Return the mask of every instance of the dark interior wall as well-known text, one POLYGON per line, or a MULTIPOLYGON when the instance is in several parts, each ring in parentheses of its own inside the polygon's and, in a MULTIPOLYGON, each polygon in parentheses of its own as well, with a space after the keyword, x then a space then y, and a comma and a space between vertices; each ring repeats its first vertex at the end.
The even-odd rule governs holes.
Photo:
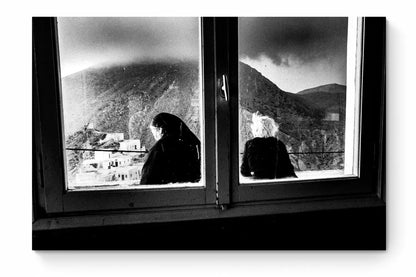
POLYGON ((174 250, 208 250, 223 249, 238 250, 242 249, 265 250, 384 250, 386 246, 386 215, 385 206, 376 208, 363 208, 265 216, 192 221, 172 223, 160 223, 105 227, 83 228, 33 232, 33 250, 103 250, 107 249, 116 250, 140 249, 174 250))

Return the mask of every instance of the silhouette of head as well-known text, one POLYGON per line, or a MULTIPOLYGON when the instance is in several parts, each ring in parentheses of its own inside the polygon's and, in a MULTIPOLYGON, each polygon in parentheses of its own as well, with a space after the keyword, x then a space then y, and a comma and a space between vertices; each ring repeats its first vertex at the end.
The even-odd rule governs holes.
POLYGON ((150 125, 150 128, 156 140, 163 138, 165 136, 169 136, 174 137, 180 140, 192 143, 199 143, 199 139, 194 135, 183 121, 178 117, 172 114, 166 113, 160 113, 154 117, 150 125))

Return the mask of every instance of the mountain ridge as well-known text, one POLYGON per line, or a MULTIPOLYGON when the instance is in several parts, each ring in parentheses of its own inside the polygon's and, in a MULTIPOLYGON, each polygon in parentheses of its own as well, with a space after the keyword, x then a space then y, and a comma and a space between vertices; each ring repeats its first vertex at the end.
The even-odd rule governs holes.
POLYGON ((311 93, 320 92, 339 93, 345 93, 346 86, 335 83, 329 83, 331 84, 327 84, 314 87, 302 90, 296 93, 298 95, 303 95, 311 93))
POLYGON ((336 113, 340 115, 340 120, 343 121, 345 120, 346 94, 346 86, 337 84, 329 84, 316 87, 301 91, 297 95, 309 103, 309 105, 321 110, 327 114, 330 113, 336 113))

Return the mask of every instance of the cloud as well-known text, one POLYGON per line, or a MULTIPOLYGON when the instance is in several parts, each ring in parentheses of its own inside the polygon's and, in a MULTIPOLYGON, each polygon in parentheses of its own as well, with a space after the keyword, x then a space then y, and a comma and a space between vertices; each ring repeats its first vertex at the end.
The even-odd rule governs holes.
POLYGON ((278 66, 291 66, 291 63, 304 64, 315 62, 321 60, 326 60, 331 62, 331 60, 346 60, 347 38, 347 34, 348 18, 328 18, 282 17, 276 18, 240 18, 239 23, 239 38, 240 56, 248 58, 255 59, 263 55, 271 58, 274 64, 278 66))
MULTIPOLYGON (((200 46, 199 41, 199 29, 198 18, 181 17, 173 18, 161 17, 121 18, 113 17, 58 18, 58 31, 62 73, 64 76, 89 66, 105 63, 123 63, 137 60, 178 59, 199 59, 200 46)), ((337 68, 345 68, 346 62, 347 32, 348 18, 249 18, 244 17, 239 19, 239 44, 241 58, 258 59, 262 56, 269 57, 275 66, 289 67, 320 63, 332 64, 337 68)))
POLYGON ((85 17, 83 18, 58 18, 58 31, 62 71, 72 71, 68 68, 82 67, 83 64, 120 63, 137 60, 156 59, 199 59, 199 18, 178 18, 156 17, 126 18, 106 17, 95 18, 85 17))

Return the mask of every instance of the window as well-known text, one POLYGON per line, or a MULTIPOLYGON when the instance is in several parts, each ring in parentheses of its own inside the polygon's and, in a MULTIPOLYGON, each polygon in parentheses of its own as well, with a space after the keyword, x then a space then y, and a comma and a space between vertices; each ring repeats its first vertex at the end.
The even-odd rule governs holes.
MULTIPOLYGON (((275 155, 271 149, 274 143, 265 137, 279 137, 279 154, 288 151, 289 162, 280 165, 276 175, 279 179, 296 175, 300 179, 313 179, 346 176, 357 176, 358 133, 354 131, 359 115, 356 108, 359 104, 359 85, 355 81, 356 72, 359 72, 360 64, 356 54, 360 44, 359 38, 361 22, 354 18, 315 17, 311 18, 298 17, 260 18, 249 18, 245 17, 238 20, 239 50, 239 151, 241 156, 246 145, 249 155, 262 144, 265 153, 253 158, 271 160, 266 163, 271 165, 275 155)), ((244 167, 241 171, 240 182, 257 182, 259 178, 250 174, 249 161, 245 161, 244 167)), ((267 166, 262 165, 257 175, 262 175, 267 166)))
MULTIPOLYGON (((201 69, 200 48, 200 28, 198 18, 57 18, 57 25, 64 135, 65 139, 66 177, 68 189, 143 188, 138 177, 126 179, 123 173, 121 179, 115 177, 119 171, 142 171, 145 161, 145 154, 156 144, 149 127, 153 118, 160 112, 173 114, 181 118, 198 141, 201 137, 201 92, 200 75, 201 69), (110 167, 102 165, 110 161, 114 161, 110 167), (94 167, 89 166, 94 163, 94 167)), ((188 153, 175 151, 171 154, 174 161, 188 153)), ((203 186, 199 176, 198 181, 181 184, 185 186, 203 186)), ((200 152, 199 145, 195 145, 196 151, 200 152)), ((200 165, 194 170, 200 172, 200 165)))
POLYGON ((43 59, 44 63, 36 63, 38 86, 34 93, 39 102, 40 131, 42 139, 40 143, 44 192, 47 204, 42 207, 48 213, 141 208, 215 204, 215 168, 209 161, 213 160, 213 136, 209 135, 215 123, 211 120, 200 120, 201 116, 212 119, 214 104, 211 97, 213 91, 212 72, 213 57, 206 52, 201 56, 199 45, 212 35, 209 31, 210 21, 203 24, 196 18, 181 19, 177 18, 91 18, 75 19, 75 18, 34 19, 35 56, 43 59), (162 186, 158 184, 138 185, 139 175, 133 180, 127 179, 129 169, 140 173, 145 150, 135 151, 133 146, 139 144, 148 150, 153 143, 148 128, 151 118, 159 112, 170 112, 183 110, 178 114, 201 139, 201 156, 205 158, 201 163, 202 178, 199 183, 186 184, 180 183, 162 186), (172 32, 175 28, 176 35, 166 33, 167 25, 172 32), (200 132, 200 121, 204 122, 204 132, 200 132), (203 81, 200 76, 201 70, 205 71, 203 81), (181 37, 192 42, 182 42, 181 37))
MULTIPOLYGON (((384 20, 347 18, 222 18, 192 19, 123 18, 97 19, 33 18, 34 58, 34 120, 35 156, 38 180, 34 190, 37 206, 43 216, 105 213, 89 219, 105 217, 113 222, 181 220, 189 218, 206 218, 262 214, 299 208, 305 210, 316 209, 316 199, 323 205, 369 205, 380 205, 383 178, 384 54, 384 20), (201 142, 201 182, 189 183, 138 185, 146 152, 154 144, 148 126, 151 118, 159 112, 176 113, 198 135, 201 142), (298 178, 256 179, 240 175, 245 143, 253 136, 249 128, 254 115, 270 117, 279 124, 280 136, 287 148, 290 161, 298 178), (269 60, 277 48, 287 55, 275 56, 283 65, 292 63, 294 50, 311 55, 315 64, 297 68, 311 78, 325 80, 320 83, 281 89, 272 75, 274 61, 269 60), (194 48, 177 44, 165 31, 164 23, 193 41, 194 48), (333 73, 341 79, 324 78, 328 71, 312 70, 322 66, 323 56, 340 70, 333 73), (184 65, 191 54, 197 65, 190 70, 184 65), (70 68, 71 52, 83 53, 70 68), (277 34, 279 29, 285 42, 270 37, 270 32, 277 34), (84 69, 98 62, 107 62, 106 67, 84 69), (315 89, 326 82, 338 82, 342 84, 315 89), (73 146, 74 135, 78 132, 81 143, 73 146), (100 51, 93 51, 87 46, 95 43, 100 51), (302 34, 309 40, 296 45, 302 34), (182 22, 192 22, 190 32, 182 22), (110 56, 121 61, 114 65, 114 60, 104 60, 110 56), (329 90, 334 91, 335 98, 324 94, 329 90), (84 27, 72 28, 87 21, 84 27), (132 58, 138 63, 125 62, 132 58), (289 94, 290 90, 304 93, 289 94), (102 30, 101 37, 94 30, 102 30), (154 41, 159 33, 162 38, 154 41), (267 42, 272 38, 276 44, 267 42)), ((295 74, 286 70, 286 79, 295 74)))
MULTIPOLYGON (((239 153, 240 165, 243 160, 241 154, 244 150, 244 146, 251 135, 248 131, 253 114, 259 112, 280 124, 279 139, 286 145, 291 163, 298 178, 289 178, 269 180, 263 178, 255 179, 235 174, 233 186, 234 201, 247 201, 294 197, 308 197, 314 195, 338 194, 345 190, 365 191, 366 187, 357 183, 359 143, 358 139, 359 103, 360 84, 355 81, 355 73, 360 71, 360 61, 355 54, 360 52, 360 33, 361 22, 353 18, 239 18, 238 27, 239 73, 239 115, 233 116, 240 119, 239 148, 234 151, 239 153), (338 92, 340 89, 345 90, 344 86, 331 84, 336 82, 348 84, 346 91, 338 92), (322 105, 328 100, 327 106, 318 107, 316 103, 319 94, 321 98, 318 105, 322 105), (281 89, 275 84, 281 80, 282 85, 286 84, 286 89, 281 89), (330 90, 332 99, 321 90, 330 90), (246 64, 247 63, 258 68, 260 72, 246 64), (286 91, 301 91, 295 94, 286 91), (312 179, 320 182, 306 182, 312 179), (342 117, 340 121, 333 120, 342 117), (307 89, 308 84, 313 87, 307 89), (335 109, 337 113, 331 113, 335 109)), ((286 172, 286 176, 290 177, 291 172, 286 172)), ((246 176, 254 172, 247 171, 246 176)))

